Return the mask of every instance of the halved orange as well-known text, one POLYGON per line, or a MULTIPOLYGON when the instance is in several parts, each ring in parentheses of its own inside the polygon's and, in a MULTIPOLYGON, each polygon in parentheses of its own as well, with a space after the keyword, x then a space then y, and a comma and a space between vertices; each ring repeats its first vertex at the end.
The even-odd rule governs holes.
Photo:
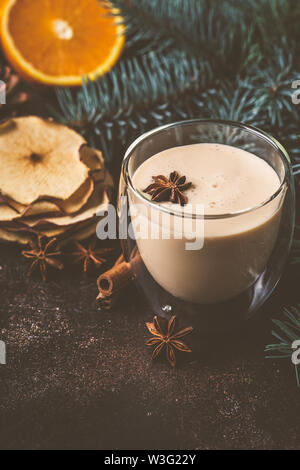
POLYGON ((122 50, 124 42, 124 28, 121 17, 108 1, 100 4, 99 0, 6 0, 1 17, 1 36, 3 49, 8 59, 23 78, 51 85, 62 85, 69 86, 81 84, 83 75, 93 79, 105 73, 114 65, 122 50))

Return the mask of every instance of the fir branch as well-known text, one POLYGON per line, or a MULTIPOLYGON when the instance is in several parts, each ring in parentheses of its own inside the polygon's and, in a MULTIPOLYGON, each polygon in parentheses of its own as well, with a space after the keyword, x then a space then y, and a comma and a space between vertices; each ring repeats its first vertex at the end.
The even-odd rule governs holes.
POLYGON ((108 6, 106 0, 98 0, 101 5, 105 8, 109 8, 109 14, 121 15, 123 19, 123 23, 126 29, 125 58, 126 58, 133 54, 136 56, 153 51, 157 53, 161 53, 174 45, 174 40, 165 34, 165 28, 161 28, 160 24, 157 20, 158 11, 157 10, 153 16, 148 10, 147 5, 145 6, 142 1, 137 5, 130 0, 111 0, 110 2, 113 6, 115 10, 115 13, 111 13, 110 6, 108 6))
POLYGON ((299 64, 297 48, 300 37, 298 25, 300 18, 300 6, 298 0, 250 0, 244 3, 239 0, 229 0, 213 3, 209 0, 112 0, 113 5, 121 12, 127 29, 128 45, 136 53, 144 39, 153 50, 161 50, 162 45, 170 45, 200 56, 210 62, 215 73, 228 68, 232 69, 232 75, 246 73, 252 61, 256 66, 268 56, 274 56, 274 48, 283 47, 288 52, 293 53, 295 64, 299 64))
POLYGON ((253 20, 259 44, 261 49, 265 56, 270 55, 274 55, 273 50, 274 46, 280 47, 284 48, 287 52, 293 53, 295 61, 295 65, 299 65, 298 55, 296 50, 300 37, 299 31, 300 7, 298 0, 250 0, 253 10, 253 20))
POLYGON ((293 81, 299 76, 293 69, 293 54, 287 54, 285 50, 278 48, 275 53, 275 58, 267 61, 265 69, 259 69, 253 74, 257 89, 255 95, 256 106, 264 110, 264 122, 269 123, 270 128, 281 128, 285 122, 297 121, 299 117, 298 109, 292 102, 292 90, 291 86, 293 81))
POLYGON ((296 176, 300 174, 300 163, 296 163, 298 164, 295 164, 292 166, 293 170, 293 175, 296 176))
MULTIPOLYGON (((294 75, 290 68, 285 68, 276 75, 268 72, 275 69, 270 68, 266 73, 256 70, 249 79, 244 79, 237 77, 236 82, 222 80, 217 83, 218 86, 202 94, 201 98, 204 102, 203 106, 208 117, 213 118, 226 119, 248 123, 258 127, 262 127, 271 132, 277 134, 280 128, 286 137, 286 126, 292 122, 297 123, 299 118, 298 108, 292 104, 291 97, 292 90, 291 85, 294 75)), ((294 136, 294 127, 292 132, 294 136)))
MULTIPOLYGON (((278 140, 281 142, 284 147, 288 152, 290 156, 292 161, 296 163, 300 161, 300 145, 299 122, 299 118, 290 121, 286 117, 284 125, 281 129, 278 129, 277 136, 278 140)), ((298 112, 298 108, 294 105, 298 112)))
POLYGON ((199 106, 196 97, 201 89, 206 87, 211 81, 211 71, 209 65, 182 52, 175 51, 167 56, 162 56, 152 52, 146 55, 121 62, 109 73, 101 79, 95 82, 84 82, 82 88, 75 93, 68 89, 63 88, 56 90, 60 110, 51 108, 52 113, 59 121, 69 125, 84 135, 91 145, 100 145, 106 157, 110 158, 113 152, 110 144, 117 139, 123 146, 138 134, 157 126, 170 121, 176 116, 187 118, 193 104, 199 106), (183 98, 184 104, 179 101, 183 98))
POLYGON ((238 80, 234 83, 222 81, 218 83, 218 86, 207 91, 202 94, 203 106, 204 111, 203 114, 205 117, 225 120, 229 120, 247 123, 257 126, 260 124, 259 114, 261 109, 256 106, 256 99, 255 95, 256 91, 255 83, 248 80, 240 81, 238 80))
MULTIPOLYGON (((95 83, 85 83, 80 91, 75 94, 69 89, 59 89, 57 93, 60 111, 53 111, 58 120, 74 128, 85 136, 91 145, 100 145, 106 157, 111 158, 119 142, 122 147, 127 145, 139 134, 170 121, 195 117, 224 119, 243 122, 264 128, 277 136, 285 144, 290 135, 286 130, 291 121, 297 122, 298 108, 291 104, 290 93, 290 77, 287 72, 280 72, 280 76, 275 77, 277 90, 273 90, 274 82, 273 76, 268 80, 260 71, 252 79, 242 80, 238 79, 234 82, 218 81, 215 87, 206 89, 208 84, 212 83, 212 73, 208 64, 189 57, 182 53, 177 52, 166 57, 151 53, 140 58, 121 62, 113 71, 95 83)), ((294 138, 294 144, 299 144, 294 138)))
POLYGON ((245 18, 245 12, 249 13, 249 7, 241 8, 241 4, 235 0, 224 2, 215 2, 213 8, 209 0, 152 0, 114 0, 113 4, 123 17, 128 37, 127 46, 135 50, 135 54, 140 52, 140 45, 145 38, 153 50, 161 50, 162 44, 175 47, 196 56, 209 61, 215 74, 228 69, 232 77, 245 71, 252 63, 258 65, 262 57, 254 40, 254 29, 249 25, 249 21, 245 18))
MULTIPOLYGON (((294 351, 292 347, 293 342, 300 339, 300 305, 297 306, 283 309, 283 320, 272 319, 273 323, 276 327, 276 330, 272 330, 272 335, 277 339, 277 343, 267 345, 265 348, 266 358, 269 359, 290 359, 294 351)), ((300 387, 299 367, 295 365, 296 378, 298 387, 300 387)))

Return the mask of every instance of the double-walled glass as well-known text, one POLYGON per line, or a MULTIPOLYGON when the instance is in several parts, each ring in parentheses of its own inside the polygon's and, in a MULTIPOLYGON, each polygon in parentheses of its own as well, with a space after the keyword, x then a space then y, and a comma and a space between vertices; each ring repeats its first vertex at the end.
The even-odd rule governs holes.
POLYGON ((202 332, 223 327, 249 317, 263 304, 273 291, 281 276, 290 248, 294 227, 295 202, 293 182, 288 154, 274 138, 255 128, 238 123, 223 121, 190 120, 164 126, 140 136, 128 149, 123 162, 119 192, 119 210, 120 230, 125 258, 131 265, 136 278, 151 305, 154 313, 168 318, 172 314, 184 317, 187 321, 200 322, 202 332), (185 249, 190 240, 187 234, 180 238, 176 232, 183 215, 181 211, 172 210, 148 199, 146 195, 133 186, 133 176, 138 167, 153 155, 172 147, 187 145, 196 143, 216 143, 230 145, 250 152, 267 162, 276 172, 280 181, 280 187, 268 200, 236 212, 211 215, 200 213, 183 213, 187 221, 201 233, 203 243, 199 249, 185 249), (164 225, 167 219, 171 236, 164 237, 164 225), (148 228, 148 237, 141 236, 141 225, 148 228), (130 227, 126 234, 124 227, 130 227))

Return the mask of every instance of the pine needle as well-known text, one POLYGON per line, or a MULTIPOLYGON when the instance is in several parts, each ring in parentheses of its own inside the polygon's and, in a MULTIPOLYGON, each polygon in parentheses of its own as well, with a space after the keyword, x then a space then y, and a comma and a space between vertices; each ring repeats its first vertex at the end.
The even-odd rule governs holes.
MULTIPOLYGON (((272 331, 272 335, 280 342, 274 344, 270 344, 265 347, 266 359, 289 359, 291 362, 292 355, 294 351, 292 347, 293 342, 300 339, 300 305, 297 306, 283 309, 282 315, 282 319, 273 319, 272 322, 276 325, 277 329, 272 331)), ((296 364, 295 367, 297 386, 300 387, 299 374, 299 368, 296 364)))

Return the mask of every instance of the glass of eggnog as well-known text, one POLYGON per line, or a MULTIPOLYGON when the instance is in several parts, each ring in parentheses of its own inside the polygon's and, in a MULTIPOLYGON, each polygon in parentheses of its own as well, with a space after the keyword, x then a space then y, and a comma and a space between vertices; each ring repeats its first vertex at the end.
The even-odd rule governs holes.
POLYGON ((172 314, 188 316, 192 315, 215 324, 217 317, 228 324, 228 319, 246 319, 259 309, 273 291, 281 276, 290 248, 294 227, 294 190, 288 154, 275 139, 262 131, 250 126, 234 122, 211 120, 191 120, 167 125, 156 129, 141 136, 129 147, 124 158, 121 175, 119 194, 119 230, 125 258, 131 266, 136 279, 150 303, 155 314, 168 317, 172 314))

